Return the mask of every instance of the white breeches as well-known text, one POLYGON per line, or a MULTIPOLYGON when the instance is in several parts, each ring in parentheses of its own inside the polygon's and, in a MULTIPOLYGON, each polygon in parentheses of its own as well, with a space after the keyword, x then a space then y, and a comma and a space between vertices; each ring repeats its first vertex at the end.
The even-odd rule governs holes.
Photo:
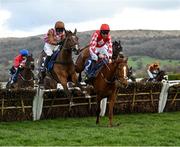
POLYGON ((148 70, 147 70, 149 77, 153 79, 154 78, 158 75, 157 74, 153 74, 148 70))
POLYGON ((46 56, 50 56, 54 53, 52 52, 55 51, 59 48, 59 45, 52 45, 48 43, 45 43, 44 48, 44 52, 48 55, 46 56))
POLYGON ((105 43, 105 45, 101 47, 100 48, 96 47, 96 54, 90 50, 90 54, 93 60, 97 61, 98 59, 98 58, 97 54, 99 53, 105 55, 109 58, 108 47, 105 43))

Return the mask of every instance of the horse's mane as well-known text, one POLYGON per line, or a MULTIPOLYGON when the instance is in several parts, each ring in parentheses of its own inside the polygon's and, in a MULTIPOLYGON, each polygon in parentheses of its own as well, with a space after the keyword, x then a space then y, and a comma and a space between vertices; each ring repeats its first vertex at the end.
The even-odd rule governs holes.
POLYGON ((83 51, 84 49, 89 48, 90 45, 86 45, 86 46, 80 49, 79 52, 79 53, 83 51))
POLYGON ((70 30, 65 30, 65 33, 69 33, 68 34, 73 32, 70 30))

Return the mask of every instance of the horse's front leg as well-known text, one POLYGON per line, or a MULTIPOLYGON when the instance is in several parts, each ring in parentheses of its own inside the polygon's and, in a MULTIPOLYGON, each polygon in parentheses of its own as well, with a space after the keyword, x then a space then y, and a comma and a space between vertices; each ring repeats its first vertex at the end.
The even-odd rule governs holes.
MULTIPOLYGON (((65 76, 60 76, 58 75, 59 82, 60 82, 63 87, 64 90, 66 94, 70 101, 70 105, 72 104, 72 96, 69 90, 68 91, 67 82, 67 77, 65 76)), ((72 106, 70 106, 70 107, 71 107, 72 106)))
POLYGON ((96 112, 96 124, 99 124, 100 118, 100 113, 101 109, 100 108, 100 103, 101 99, 97 94, 97 103, 96 107, 97 105, 96 112))
POLYGON ((76 84, 74 85, 80 88, 80 90, 82 90, 82 86, 81 85, 79 81, 78 83, 78 78, 75 72, 74 74, 73 72, 72 77, 73 84, 74 83, 76 84))
POLYGON ((112 127, 113 111, 114 104, 115 102, 116 96, 115 91, 109 98, 109 102, 110 100, 109 105, 109 127, 112 127))

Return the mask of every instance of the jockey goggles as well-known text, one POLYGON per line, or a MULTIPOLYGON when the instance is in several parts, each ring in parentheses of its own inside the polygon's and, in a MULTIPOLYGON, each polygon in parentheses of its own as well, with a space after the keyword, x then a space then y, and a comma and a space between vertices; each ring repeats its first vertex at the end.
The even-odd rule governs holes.
POLYGON ((107 35, 107 33, 108 35, 110 31, 108 30, 101 30, 101 34, 107 35))
POLYGON ((61 33, 64 31, 64 28, 56 28, 56 32, 61 33))

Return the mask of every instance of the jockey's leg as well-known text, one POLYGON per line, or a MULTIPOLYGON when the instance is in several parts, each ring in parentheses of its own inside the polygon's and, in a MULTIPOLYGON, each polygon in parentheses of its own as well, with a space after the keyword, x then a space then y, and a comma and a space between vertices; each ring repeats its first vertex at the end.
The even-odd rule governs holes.
POLYGON ((22 69, 21 67, 18 67, 16 70, 15 74, 12 76, 12 79, 11 84, 12 84, 16 82, 17 82, 18 76, 20 72, 22 69))
POLYGON ((94 62, 90 57, 85 64, 85 72, 88 77, 91 73, 92 69, 94 63, 92 62, 94 62))
POLYGON ((108 63, 108 60, 107 59, 103 59, 102 61, 98 63, 94 62, 94 65, 91 66, 93 66, 91 70, 91 74, 90 77, 94 78, 96 76, 97 70, 103 66, 103 65, 108 63))
POLYGON ((48 68, 48 64, 51 58, 51 56, 47 56, 44 63, 44 68, 48 68))
POLYGON ((37 83, 42 84, 44 83, 44 79, 46 75, 46 71, 48 71, 46 69, 48 68, 48 64, 51 58, 51 56, 47 56, 44 62, 44 65, 40 71, 40 72, 39 76, 40 74, 39 78, 39 82, 37 83))
POLYGON ((148 81, 152 81, 153 79, 154 78, 152 73, 148 70, 147 70, 149 77, 150 77, 148 81))
POLYGON ((45 72, 46 70, 46 69, 50 60, 51 57, 53 53, 53 49, 54 50, 56 46, 51 45, 47 43, 45 43, 44 48, 44 52, 45 52, 47 56, 44 62, 44 68, 43 66, 44 70, 45 72))
POLYGON ((10 75, 11 75, 15 74, 16 70, 13 65, 9 70, 10 75))

